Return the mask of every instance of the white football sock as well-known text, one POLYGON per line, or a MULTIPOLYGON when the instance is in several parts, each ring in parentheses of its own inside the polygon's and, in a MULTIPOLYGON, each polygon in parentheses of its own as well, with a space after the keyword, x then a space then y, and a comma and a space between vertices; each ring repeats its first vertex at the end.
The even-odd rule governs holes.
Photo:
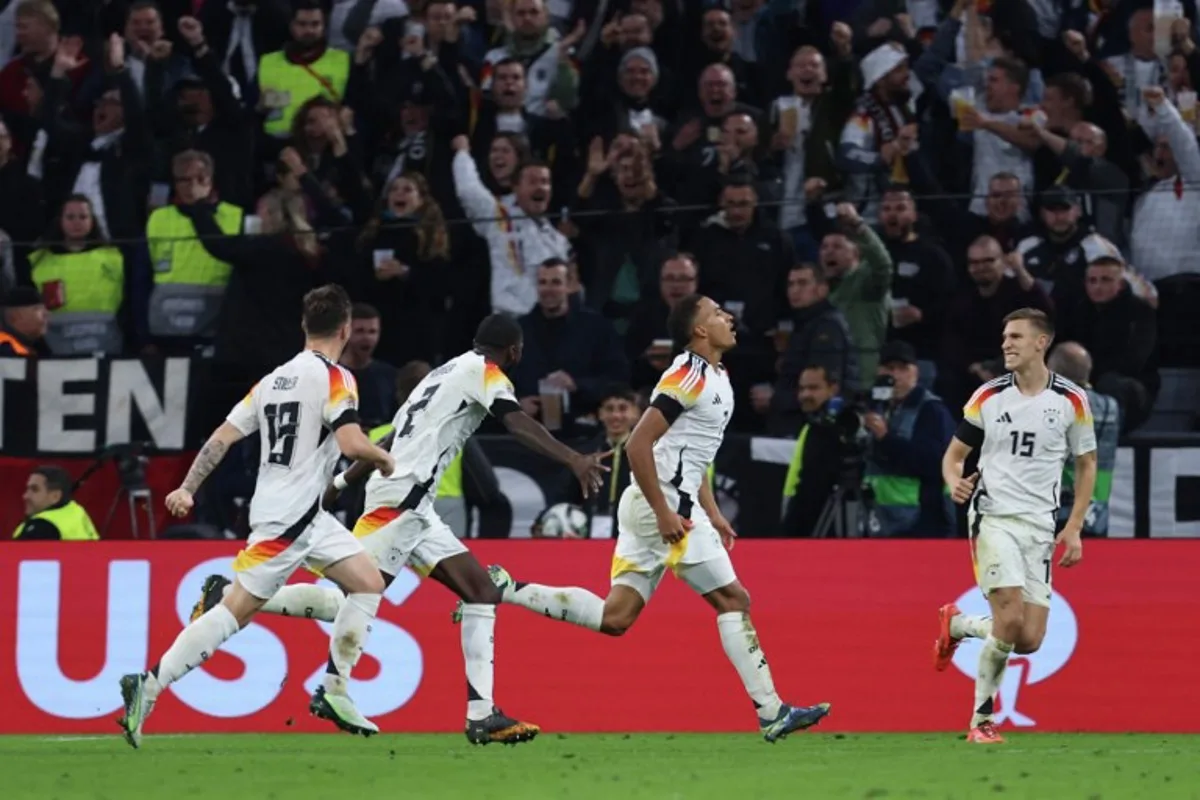
POLYGON ((747 692, 753 701, 760 719, 773 720, 778 716, 782 703, 775 689, 772 676, 756 632, 748 613, 740 612, 728 612, 716 616, 721 640, 726 654, 741 678, 747 692))
POLYGON ((209 658, 219 649, 221 645, 239 631, 239 625, 235 617, 224 604, 218 604, 196 620, 183 629, 155 667, 150 672, 145 683, 145 692, 151 701, 155 700, 163 689, 180 679, 209 658))
POLYGON ((266 613, 295 617, 311 618, 326 622, 333 622, 337 617, 345 598, 341 591, 331 587, 300 583, 286 585, 264 604, 261 610, 266 613))
POLYGON ((462 609, 461 638, 468 689, 467 719, 472 720, 481 720, 493 714, 494 660, 494 633, 496 618, 495 606, 488 604, 465 604, 462 609))
POLYGON ((984 639, 991 635, 992 627, 992 617, 975 615, 971 616, 960 614, 952 618, 949 625, 950 635, 955 639, 973 638, 984 639))
POLYGON ((575 587, 551 587, 534 583, 522 583, 516 582, 506 587, 503 594, 503 602, 520 606, 555 620, 568 622, 593 630, 599 630, 603 618, 604 600, 586 589, 575 587))
POLYGON ((970 727, 974 728, 983 722, 992 720, 994 712, 994 699, 999 687, 1010 655, 1014 648, 1013 644, 1000 641, 990 634, 985 640, 981 653, 975 689, 975 704, 970 727))
POLYGON ((380 594, 354 593, 348 595, 334 619, 330 640, 330 657, 323 683, 327 694, 347 695, 347 683, 352 669, 361 656, 371 629, 371 623, 376 615, 382 598, 380 594))

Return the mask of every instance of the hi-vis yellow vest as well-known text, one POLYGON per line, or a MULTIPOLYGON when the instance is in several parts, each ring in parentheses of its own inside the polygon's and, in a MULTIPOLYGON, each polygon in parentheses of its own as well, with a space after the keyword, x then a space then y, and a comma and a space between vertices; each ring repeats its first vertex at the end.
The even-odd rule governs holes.
MULTIPOLYGON (((461 450, 448 465, 439 483, 436 499, 447 498, 459 498, 463 497, 462 480, 462 463, 463 455, 461 450)), ((372 429, 369 433, 369 437, 373 443, 379 443, 395 428, 390 423, 372 429)))
POLYGON ((43 519, 52 524, 58 529, 62 541, 86 541, 99 540, 99 536, 88 514, 80 505, 72 500, 61 507, 47 509, 31 516, 14 531, 13 538, 19 538, 27 522, 34 519, 43 519))
POLYGON ((92 355, 99 353, 113 355, 121 353, 124 340, 116 317, 123 301, 125 271, 122 253, 115 247, 103 246, 77 252, 57 252, 41 248, 30 255, 33 281, 45 298, 61 298, 62 305, 51 308, 46 339, 52 353, 57 356, 92 355))
MULTIPOLYGON (((230 265, 211 256, 199 241, 192 221, 172 205, 155 210, 150 216, 147 225, 148 246, 154 273, 154 286, 149 305, 149 325, 152 336, 213 336, 222 297, 231 272, 230 265)), ((221 201, 215 210, 215 221, 222 232, 230 236, 242 233, 243 210, 239 207, 221 201)))
POLYGON ((288 60, 284 51, 276 51, 262 56, 259 63, 258 75, 261 103, 268 113, 263 127, 265 133, 278 139, 290 136, 293 119, 303 104, 314 97, 323 96, 337 103, 343 102, 350 72, 350 57, 347 52, 329 47, 320 58, 310 64, 300 65, 288 60))

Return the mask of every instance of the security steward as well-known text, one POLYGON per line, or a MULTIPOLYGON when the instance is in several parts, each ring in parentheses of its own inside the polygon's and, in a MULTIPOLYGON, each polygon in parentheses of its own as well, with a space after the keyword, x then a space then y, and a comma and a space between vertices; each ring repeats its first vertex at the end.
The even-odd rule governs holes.
POLYGON ((221 304, 232 270, 231 265, 211 256, 198 239, 192 217, 198 204, 215 204, 214 217, 223 234, 232 236, 243 232, 243 212, 242 208, 216 199, 213 187, 213 159, 208 153, 187 149, 172 158, 174 198, 172 203, 154 211, 147 222, 147 239, 154 272, 154 285, 149 304, 149 328, 158 345, 188 349, 202 343, 210 343, 215 334, 221 304))
POLYGON ((808 536, 812 534, 839 480, 839 467, 843 460, 844 445, 840 418, 845 410, 840 396, 841 378, 822 365, 807 366, 800 374, 797 389, 799 406, 804 415, 804 423, 798 436, 784 484, 781 535, 785 537, 808 536))
POLYGON ((100 538, 86 510, 71 498, 72 479, 66 471, 57 466, 43 466, 34 470, 28 478, 23 498, 26 517, 13 533, 13 538, 25 541, 94 541, 100 538))
POLYGON ((290 26, 291 41, 281 50, 262 55, 258 66, 259 104, 265 112, 264 133, 275 139, 284 139, 291 135, 293 119, 304 103, 320 95, 338 104, 344 104, 351 73, 350 54, 327 45, 325 15, 319 3, 314 0, 298 0, 295 4, 290 26))
POLYGON ((26 358, 49 355, 49 351, 44 340, 48 325, 48 313, 40 293, 33 287, 19 286, 11 289, 0 298, 2 313, 0 320, 0 358, 26 358))

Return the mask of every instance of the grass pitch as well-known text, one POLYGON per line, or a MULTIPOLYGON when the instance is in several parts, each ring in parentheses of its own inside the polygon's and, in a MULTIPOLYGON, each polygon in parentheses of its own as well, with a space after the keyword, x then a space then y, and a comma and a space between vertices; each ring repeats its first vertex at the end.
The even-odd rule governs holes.
POLYGON ((133 751, 118 737, 0 737, 3 800, 350 800, 505 797, 529 800, 544 798, 683 798, 919 798, 1148 798, 1200 798, 1200 736, 1008 734, 1008 743, 992 747, 970 746, 948 734, 798 734, 772 747, 753 735, 576 735, 544 734, 534 742, 514 747, 471 747, 461 735, 381 735, 368 740, 325 734, 147 736, 140 751, 133 751))

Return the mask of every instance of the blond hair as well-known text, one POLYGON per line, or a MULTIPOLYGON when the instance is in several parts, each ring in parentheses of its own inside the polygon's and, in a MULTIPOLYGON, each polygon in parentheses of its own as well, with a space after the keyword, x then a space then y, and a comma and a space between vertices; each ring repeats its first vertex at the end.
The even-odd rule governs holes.
POLYGON ((319 253, 319 243, 315 232, 307 218, 307 209, 303 196, 289 190, 275 188, 266 193, 260 200, 282 220, 283 231, 264 231, 264 233, 273 233, 286 232, 291 234, 299 251, 309 258, 316 258, 319 253))

